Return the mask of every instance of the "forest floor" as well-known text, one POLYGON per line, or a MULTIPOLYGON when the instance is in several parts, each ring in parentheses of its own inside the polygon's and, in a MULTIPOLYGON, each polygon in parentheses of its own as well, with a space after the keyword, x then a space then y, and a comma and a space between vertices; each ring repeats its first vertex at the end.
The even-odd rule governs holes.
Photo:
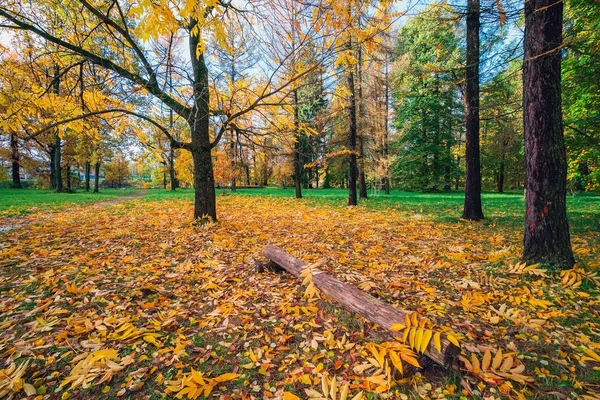
POLYGON ((81 206, 55 211, 51 220, 39 219, 40 211, 22 217, 30 223, 0 236, 0 397, 82 398, 162 398, 179 395, 184 398, 209 396, 222 399, 315 398, 349 399, 361 393, 367 398, 596 398, 600 392, 600 272, 600 233, 598 226, 600 196, 579 196, 569 199, 573 247, 579 262, 577 268, 562 274, 517 264, 522 242, 522 195, 484 195, 485 221, 476 223, 459 220, 461 195, 393 193, 389 199, 378 196, 354 208, 344 207, 344 191, 307 191, 305 200, 291 199, 289 190, 259 189, 218 196, 219 223, 192 224, 192 192, 149 191, 145 196, 99 207, 81 206), (393 337, 329 301, 304 298, 306 288, 287 273, 257 272, 255 265, 265 244, 273 244, 310 263, 322 261, 320 269, 436 324, 435 331, 457 336, 464 356, 460 372, 429 368, 402 380, 393 373, 393 337))

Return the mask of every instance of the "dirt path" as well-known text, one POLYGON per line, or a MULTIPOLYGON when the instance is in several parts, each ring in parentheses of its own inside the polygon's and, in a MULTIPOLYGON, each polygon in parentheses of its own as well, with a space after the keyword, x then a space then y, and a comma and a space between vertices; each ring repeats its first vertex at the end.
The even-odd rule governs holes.
MULTIPOLYGON (((59 209, 53 212, 45 213, 41 212, 19 217, 10 217, 0 221, 0 236, 6 232, 25 227, 34 222, 49 221, 62 213, 71 211, 73 207, 63 209, 59 209)), ((135 199, 144 196, 148 192, 145 190, 141 190, 131 195, 120 197, 103 201, 89 203, 78 206, 77 209, 85 208, 86 209, 100 208, 119 203, 135 199)))

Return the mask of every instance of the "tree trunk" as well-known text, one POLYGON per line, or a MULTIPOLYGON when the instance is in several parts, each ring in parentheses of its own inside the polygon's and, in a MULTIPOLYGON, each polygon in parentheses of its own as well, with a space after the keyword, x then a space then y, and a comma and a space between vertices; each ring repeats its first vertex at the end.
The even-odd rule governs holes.
POLYGON ((462 218, 469 220, 479 220, 484 218, 481 201, 481 173, 480 169, 479 120, 479 40, 480 18, 480 0, 468 0, 467 21, 466 82, 465 98, 466 110, 466 155, 465 198, 462 218))
POLYGON ((99 184, 100 166, 100 162, 96 162, 95 165, 95 171, 94 184, 94 188, 93 192, 96 193, 100 192, 99 191, 99 184))
POLYGON ((86 161, 85 164, 85 188, 86 192, 89 192, 90 190, 90 181, 91 165, 89 161, 86 161))
MULTIPOLYGON (((359 196, 362 200, 368 198, 367 188, 364 167, 364 155, 365 125, 366 125, 365 116, 363 93, 362 87, 363 83, 362 62, 362 44, 357 42, 357 53, 358 57, 357 72, 357 80, 358 86, 357 91, 359 116, 358 117, 359 123, 358 123, 360 134, 358 138, 358 150, 357 148, 358 156, 358 172, 359 196)), ((359 27, 360 25, 360 18, 359 20, 359 27)))
POLYGON ((497 179, 497 192, 499 193, 503 193, 505 177, 505 155, 507 143, 508 142, 504 141, 503 142, 501 150, 501 158, 497 179))
POLYGON ((546 263, 555 267, 572 268, 574 261, 570 241, 569 226, 566 211, 566 180, 567 168, 561 107, 561 59, 563 12, 563 3, 552 0, 528 0, 525 4, 525 21, 523 83, 523 111, 525 142, 526 180, 526 209, 523 259, 528 262, 537 263, 546 263))
POLYGON ((293 94, 294 104, 294 138, 295 138, 293 159, 294 165, 294 175, 295 193, 295 197, 299 199, 302 198, 302 190, 301 186, 302 172, 301 147, 299 127, 298 102, 298 97, 297 90, 294 90, 293 94))
POLYGON ((71 183, 71 169, 70 165, 67 165, 65 168, 66 179, 67 189, 69 191, 71 191, 72 188, 71 183))
POLYGON ((56 183, 55 162, 55 152, 54 145, 50 145, 48 151, 50 159, 50 186, 51 190, 56 188, 56 183))
POLYGON ((63 190, 62 174, 61 165, 61 139, 57 132, 55 135, 55 147, 54 145, 55 153, 54 159, 55 165, 55 177, 56 183, 55 181, 56 192, 62 192, 63 190))
POLYGON ((19 189, 23 188, 21 181, 20 172, 20 160, 18 148, 18 142, 16 134, 11 134, 10 137, 11 159, 12 167, 12 188, 19 189))
MULTIPOLYGON (((352 285, 340 281, 325 273, 312 274, 313 284, 330 299, 339 303, 348 311, 356 313, 377 325, 391 332, 396 337, 399 333, 391 330, 392 325, 396 323, 404 323, 406 315, 410 316, 411 312, 400 310, 364 292, 352 285)), ((263 248, 263 255, 270 260, 302 280, 300 275, 307 264, 276 247, 268 245, 263 248)), ((441 339, 441 352, 438 352, 432 340, 424 353, 426 357, 447 368, 451 368, 460 353, 460 349, 449 342, 445 337, 441 339)))
MULTIPOLYGON (((194 219, 203 219, 207 217, 217 222, 215 184, 211 151, 211 143, 209 131, 209 118, 210 114, 209 105, 210 97, 208 79, 208 73, 203 54, 197 52, 200 39, 198 35, 190 35, 189 42, 189 49, 194 80, 193 89, 194 102, 188 122, 190 126, 191 136, 191 143, 189 147, 194 163, 194 178, 195 190, 194 219)), ((198 22, 192 20, 190 26, 194 26, 198 22)))
POLYGON ((388 161, 389 147, 389 85, 389 62, 387 54, 386 57, 385 65, 384 98, 385 103, 384 108, 384 130, 383 147, 383 151, 384 159, 386 163, 386 167, 385 171, 386 175, 382 181, 385 192, 388 196, 390 193, 390 181, 389 176, 390 174, 388 161))
POLYGON ((362 199, 367 199, 368 197, 367 187, 365 174, 364 167, 364 139, 361 137, 359 140, 359 147, 358 151, 360 155, 358 163, 359 187, 359 197, 362 199))
MULTIPOLYGON (((54 158, 55 172, 55 184, 56 192, 62 192, 63 190, 62 176, 61 163, 61 139, 58 132, 58 127, 55 133, 55 141, 54 148, 55 154, 54 158)), ((60 93, 60 68, 56 63, 54 66, 54 74, 52 83, 54 92, 57 97, 60 93)))
MULTIPOLYGON (((348 206, 357 206, 357 178, 358 172, 356 151, 357 149, 357 130, 356 103, 354 77, 354 72, 352 67, 349 67, 347 74, 347 82, 349 91, 348 112, 349 123, 348 138, 348 148, 349 152, 348 159, 348 206)), ((348 51, 352 51, 352 45, 350 41, 347 46, 348 51)))
POLYGON ((165 162, 163 170, 163 189, 166 189, 167 187, 167 174, 166 169, 167 167, 165 162))
POLYGON ((177 189, 178 185, 178 180, 177 180, 174 166, 175 158, 174 151, 175 151, 171 145, 170 149, 169 158, 169 170, 171 186, 171 190, 174 191, 177 189))

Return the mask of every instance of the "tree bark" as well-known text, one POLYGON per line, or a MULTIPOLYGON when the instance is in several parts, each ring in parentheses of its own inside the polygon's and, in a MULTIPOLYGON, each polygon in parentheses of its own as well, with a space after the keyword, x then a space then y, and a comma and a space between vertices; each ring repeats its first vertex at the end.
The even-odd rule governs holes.
POLYGON ((574 260, 570 242, 569 226, 566 211, 566 182, 567 168, 561 107, 561 59, 563 12, 563 3, 552 0, 528 0, 525 4, 525 23, 523 81, 523 113, 525 140, 526 182, 526 209, 523 259, 528 262, 537 263, 545 263, 555 267, 572 268, 574 260))
MULTIPOLYGON (((194 163, 194 180, 195 192, 194 219, 199 219, 210 217, 213 221, 217 221, 215 184, 211 151, 211 143, 209 131, 209 118, 210 114, 209 105, 210 97, 208 79, 208 70, 202 53, 196 53, 200 38, 196 35, 190 35, 189 46, 194 82, 193 86, 194 104, 188 121, 191 133, 191 143, 189 147, 194 163)), ((190 26, 194 26, 197 22, 193 20, 190 26)))
POLYGON ((12 188, 19 189, 23 188, 21 181, 20 172, 20 160, 18 148, 18 142, 16 134, 11 134, 10 137, 11 161, 12 169, 12 188))
POLYGON ((89 161, 86 161, 85 164, 85 188, 86 192, 89 192, 90 190, 90 181, 91 165, 89 161))
MULTIPOLYGON (((321 272, 312 276, 313 282, 318 289, 329 298, 339 303, 347 310, 358 314, 372 322, 391 332, 395 337, 398 333, 390 330, 394 323, 404 323, 406 315, 411 312, 400 310, 364 292, 352 285, 340 281, 325 273, 321 272)), ((263 249, 264 256, 282 268, 303 280, 300 275, 306 263, 301 260, 290 255, 275 246, 267 245, 263 249)), ((424 353, 429 359, 446 368, 451 368, 460 353, 460 349, 452 344, 443 337, 441 352, 436 350, 432 340, 424 353)))
POLYGON ((169 171, 171 187, 171 190, 174 191, 180 186, 176 177, 175 169, 174 165, 175 161, 175 155, 174 153, 175 151, 171 144, 169 156, 169 171))
POLYGON ((99 184, 100 166, 100 162, 96 162, 95 165, 95 171, 94 184, 94 188, 93 192, 96 193, 100 192, 99 191, 99 184))
POLYGON ((466 155, 465 198, 462 218, 469 220, 479 220, 484 218, 481 201, 481 182, 480 159, 479 128, 480 123, 479 116, 479 56, 480 0, 468 0, 467 21, 466 79, 465 99, 466 109, 466 155))

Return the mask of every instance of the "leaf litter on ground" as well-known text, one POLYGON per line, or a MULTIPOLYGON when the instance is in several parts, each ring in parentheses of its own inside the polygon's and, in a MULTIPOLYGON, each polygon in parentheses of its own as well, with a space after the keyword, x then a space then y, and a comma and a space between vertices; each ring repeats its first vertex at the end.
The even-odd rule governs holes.
MULTIPOLYGON (((85 207, 57 213, 53 218, 35 221, 4 236, 0 248, 0 309, 0 397, 76 398, 125 396, 135 398, 289 398, 357 399, 367 395, 382 398, 455 398, 477 396, 488 398, 595 398, 600 386, 600 293, 598 286, 599 253, 597 233, 572 239, 581 263, 573 270, 557 273, 518 262, 520 234, 507 228, 463 222, 443 223, 408 217, 393 210, 337 207, 279 198, 219 196, 220 222, 201 225, 191 224, 192 203, 182 200, 164 202, 139 199, 103 207, 85 207), (434 322, 441 329, 458 333, 452 338, 461 344, 461 375, 430 368, 406 378, 399 373, 405 360, 417 365, 416 353, 434 338, 434 332, 414 326, 405 345, 395 342, 367 321, 343 311, 340 306, 316 297, 289 275, 271 272, 258 273, 255 265, 265 244, 273 244, 391 304, 434 322)), ((398 321, 399 331, 406 321, 398 321)))

